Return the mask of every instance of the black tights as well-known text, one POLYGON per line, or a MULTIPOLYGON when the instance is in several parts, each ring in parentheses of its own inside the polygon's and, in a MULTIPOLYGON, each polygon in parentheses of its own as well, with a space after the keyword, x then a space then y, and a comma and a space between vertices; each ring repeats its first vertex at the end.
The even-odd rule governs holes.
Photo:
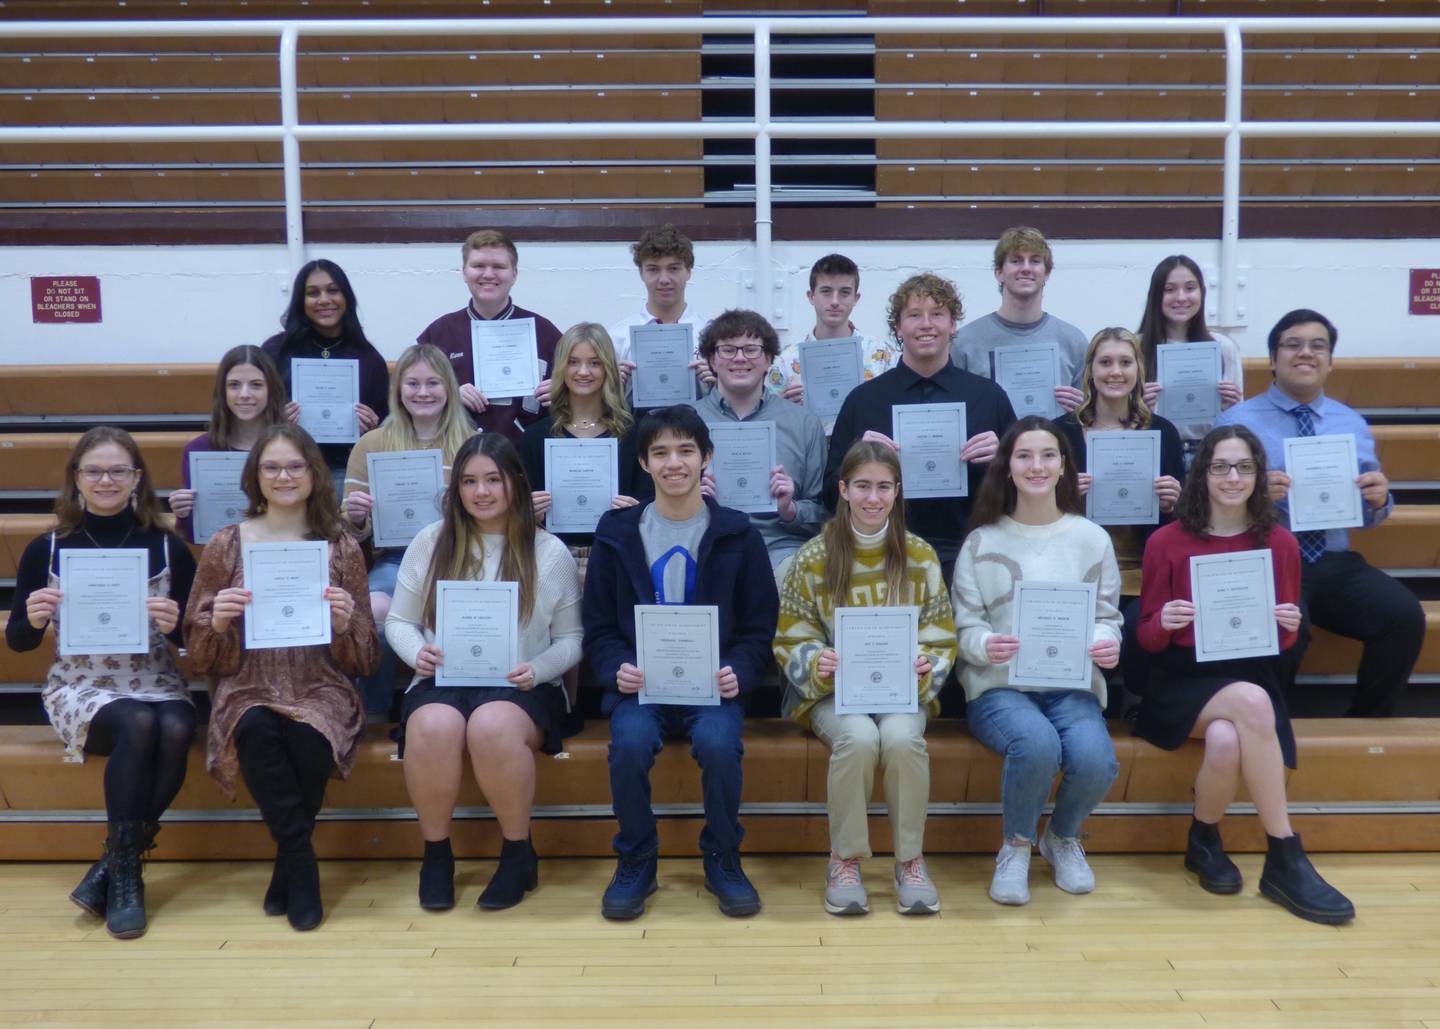
POLYGON ((103 706, 92 718, 84 749, 89 753, 108 757, 104 775, 105 802, 109 821, 158 820, 178 793, 185 779, 189 749, 196 729, 196 716, 193 706, 183 701, 152 702, 134 699, 118 699, 103 706))
POLYGON ((235 734, 238 761, 243 776, 277 845, 282 852, 302 849, 308 845, 315 820, 323 804, 325 790, 334 762, 332 747, 326 737, 314 728, 264 707, 255 707, 246 712, 237 723, 235 734))

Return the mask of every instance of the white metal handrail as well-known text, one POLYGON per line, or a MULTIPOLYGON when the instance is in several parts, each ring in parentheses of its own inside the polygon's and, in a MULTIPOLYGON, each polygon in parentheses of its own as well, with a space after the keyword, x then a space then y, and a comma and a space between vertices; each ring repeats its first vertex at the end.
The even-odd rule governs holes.
POLYGON ((1342 18, 1190 18, 694 17, 510 19, 12 22, 0 28, 4 38, 278 37, 282 117, 280 125, 0 127, 0 144, 87 142, 281 142, 284 165, 286 237, 292 268, 305 262, 300 167, 301 142, 411 140, 671 138, 751 138, 755 146, 755 279, 757 295, 766 309, 773 294, 771 141, 776 138, 1224 138, 1219 325, 1238 325, 1238 271, 1240 152, 1243 138, 1440 137, 1440 122, 1348 121, 1242 122, 1244 35, 1371 33, 1392 34, 1440 33, 1440 17, 1342 18), (708 33, 751 34, 754 48, 754 118, 749 121, 716 122, 492 123, 309 125, 299 122, 297 62, 300 38, 435 35, 503 37, 521 35, 695 35, 708 33), (772 119, 770 61, 772 36, 913 34, 1110 35, 1149 36, 1219 34, 1225 43, 1225 119, 1218 122, 910 122, 859 120, 843 123, 772 119))

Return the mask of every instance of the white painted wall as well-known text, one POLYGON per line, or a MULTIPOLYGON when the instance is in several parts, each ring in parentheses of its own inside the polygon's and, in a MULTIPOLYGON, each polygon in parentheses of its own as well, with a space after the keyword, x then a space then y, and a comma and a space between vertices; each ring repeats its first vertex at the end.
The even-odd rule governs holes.
MULTIPOLYGON (((213 360, 231 346, 259 341, 276 331, 291 280, 282 246, 224 247, 0 248, 0 363, 184 362, 213 360), (99 275, 104 323, 97 325, 35 325, 30 318, 30 275, 99 275)), ((1243 326, 1228 327, 1246 355, 1264 355, 1266 331, 1282 313, 1295 307, 1316 307, 1338 324, 1341 356, 1440 355, 1440 318, 1408 315, 1408 268, 1440 266, 1437 240, 1396 241, 1258 240, 1241 245, 1243 326)), ((817 257, 834 249, 852 256, 862 268, 862 299, 855 316, 860 329, 878 336, 888 293, 906 274, 930 268, 958 283, 970 318, 997 307, 989 242, 835 243, 777 243, 774 317, 784 340, 805 333, 812 317, 804 297, 808 268, 817 257)), ((392 359, 437 315, 461 307, 468 296, 459 278, 457 245, 333 246, 312 248, 312 254, 336 260, 353 278, 367 334, 392 359)), ((1047 288, 1046 309, 1090 332, 1107 325, 1137 326, 1151 269, 1160 258, 1179 251, 1196 258, 1212 281, 1219 263, 1215 241, 1118 242, 1053 240, 1058 265, 1047 288)), ((584 319, 610 323, 639 308, 645 295, 625 245, 617 243, 524 243, 515 299, 564 327, 584 319)), ((746 243, 700 243, 689 297, 698 310, 711 316, 727 306, 753 306, 753 247, 746 243)))

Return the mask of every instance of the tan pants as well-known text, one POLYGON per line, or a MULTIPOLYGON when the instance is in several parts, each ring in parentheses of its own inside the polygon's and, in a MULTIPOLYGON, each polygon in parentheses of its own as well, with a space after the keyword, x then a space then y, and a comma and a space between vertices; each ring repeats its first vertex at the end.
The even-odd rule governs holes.
POLYGON ((811 724, 815 734, 831 748, 827 782, 827 806, 832 852, 840 858, 870 857, 867 810, 873 791, 877 763, 883 765, 883 788, 893 833, 896 860, 907 861, 922 855, 930 782, 928 751, 924 736, 927 714, 836 715, 833 696, 824 698, 810 710, 811 724))

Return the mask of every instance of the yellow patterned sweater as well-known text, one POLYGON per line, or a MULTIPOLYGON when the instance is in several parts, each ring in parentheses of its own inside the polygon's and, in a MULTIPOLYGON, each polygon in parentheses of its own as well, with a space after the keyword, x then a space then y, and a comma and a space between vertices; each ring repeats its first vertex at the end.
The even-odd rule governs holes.
MULTIPOLYGON (((810 708, 834 690, 834 679, 821 679, 816 672, 819 653, 832 646, 834 601, 825 590, 825 574, 829 558, 823 535, 809 540, 795 556, 780 595, 780 612, 773 650, 787 683, 782 713, 808 728, 810 708)), ((906 596, 897 603, 919 607, 919 644, 921 653, 929 657, 933 670, 918 682, 920 706, 933 718, 939 711, 938 694, 956 658, 957 641, 952 604, 943 580, 941 565, 932 547, 917 535, 907 532, 906 596)), ((865 542, 870 538, 857 536, 848 601, 837 606, 883 606, 890 602, 884 575, 883 544, 865 542)))

